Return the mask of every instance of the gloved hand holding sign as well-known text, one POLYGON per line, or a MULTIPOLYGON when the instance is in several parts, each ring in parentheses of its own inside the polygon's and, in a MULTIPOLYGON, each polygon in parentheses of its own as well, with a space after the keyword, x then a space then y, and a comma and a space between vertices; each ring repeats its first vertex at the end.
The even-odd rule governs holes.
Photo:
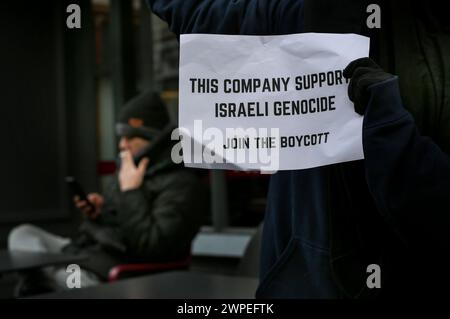
POLYGON ((372 60, 366 57, 367 58, 361 58, 353 61, 344 69, 343 73, 344 77, 351 80, 348 87, 348 91, 349 99, 354 102, 355 112, 361 115, 364 115, 370 98, 370 94, 368 87, 375 84, 383 82, 394 77, 394 75, 386 72, 372 60))

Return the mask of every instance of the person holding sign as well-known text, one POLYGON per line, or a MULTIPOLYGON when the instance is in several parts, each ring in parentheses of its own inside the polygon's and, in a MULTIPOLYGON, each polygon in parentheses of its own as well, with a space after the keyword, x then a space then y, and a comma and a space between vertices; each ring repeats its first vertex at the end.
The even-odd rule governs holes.
MULTIPOLYGON (((332 273, 335 263, 331 261, 329 217, 331 209, 340 213, 348 212, 348 202, 343 192, 348 188, 339 176, 334 177, 337 165, 328 167, 291 171, 281 171, 271 177, 268 198, 268 205, 264 223, 260 262, 260 284, 255 296, 267 298, 279 297, 300 298, 338 298, 346 295, 342 292, 349 285, 348 281, 335 280, 332 273), (277 267, 287 256, 290 260, 281 267, 277 267), (335 190, 330 195, 330 189, 335 190)), ((266 1, 252 0, 230 1, 203 0, 197 1, 172 0, 147 0, 150 9, 163 20, 167 22, 171 31, 177 35, 191 33, 258 35, 269 35, 299 33, 303 32, 305 22, 302 18, 306 9, 313 10, 317 0, 308 2, 296 0, 270 0, 266 1)), ((354 188, 364 193, 355 204, 367 207, 366 199, 370 197, 365 185, 362 165, 358 162, 357 169, 360 173, 355 179, 354 188)), ((343 6, 339 12, 345 21, 353 20, 355 7, 359 8, 362 4, 357 0, 343 6)), ((360 268, 362 275, 350 280, 365 285, 365 269, 360 268)), ((203 82, 201 87, 208 88, 212 91, 221 84, 203 82)), ((354 172, 354 163, 343 164, 354 172)), ((304 78, 297 79, 297 85, 304 84, 304 78)), ((330 9, 330 20, 336 13, 330 9)), ((341 5, 330 3, 333 9, 341 5)), ((376 212, 373 204, 371 211, 376 212)), ((338 246, 335 254, 339 253, 338 246)), ((346 29, 341 31, 350 32, 346 29)))
MULTIPOLYGON (((309 169, 278 172, 271 177, 261 250, 260 284, 255 296, 262 298, 346 298, 418 296, 433 292, 445 278, 446 250, 431 249, 446 247, 445 235, 448 210, 445 202, 438 203, 446 187, 440 188, 435 184, 439 177, 421 175, 422 168, 412 165, 418 163, 414 156, 426 153, 414 154, 425 141, 412 131, 413 120, 406 115, 398 120, 405 125, 402 129, 387 121, 385 126, 367 126, 373 114, 382 117, 386 110, 399 110, 397 80, 377 70, 357 80, 358 76, 367 73, 363 70, 347 71, 347 77, 355 80, 350 86, 350 94, 359 112, 367 108, 363 135, 366 160, 338 164, 309 169), (374 289, 367 284, 369 265, 378 264, 381 269, 381 285, 374 289), (365 95, 366 83, 373 84, 371 96, 365 95), (418 139, 408 144, 407 134, 418 139), (421 179, 425 184, 416 188, 421 179), (399 167, 408 164, 406 171, 399 167), (436 259, 438 264, 429 262, 436 259)), ((247 35, 275 35, 307 32, 364 34, 371 37, 371 56, 384 67, 389 66, 400 75, 400 87, 408 107, 422 131, 441 130, 434 137, 446 151, 450 150, 450 139, 442 138, 450 125, 444 116, 447 110, 433 107, 445 95, 436 84, 433 71, 440 70, 439 63, 445 60, 444 49, 445 41, 428 40, 429 30, 439 25, 434 23, 436 14, 448 11, 433 8, 434 4, 401 0, 384 3, 381 10, 387 22, 381 29, 368 29, 366 8, 372 1, 349 0, 339 1, 313 0, 240 0, 236 1, 216 0, 147 0, 152 11, 168 23, 171 30, 178 35, 188 33, 234 34, 247 35), (421 27, 421 32, 411 33, 411 24, 421 27), (433 95, 435 100, 422 103, 433 95)), ((440 154, 432 144, 426 143, 434 155, 440 154)), ((301 78, 302 86, 309 80, 301 78)))

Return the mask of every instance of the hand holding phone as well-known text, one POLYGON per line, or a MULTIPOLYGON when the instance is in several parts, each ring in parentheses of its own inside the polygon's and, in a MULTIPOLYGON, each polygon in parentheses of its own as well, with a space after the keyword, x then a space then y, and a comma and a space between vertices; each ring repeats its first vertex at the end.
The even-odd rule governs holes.
POLYGON ((76 207, 87 216, 92 219, 97 218, 100 214, 101 208, 103 205, 104 199, 100 194, 94 193, 87 195, 86 194, 80 184, 76 180, 74 177, 69 176, 66 177, 66 181, 71 191, 74 202, 76 207))
POLYGON ((120 189, 123 192, 139 188, 143 182, 149 160, 148 158, 144 158, 139 162, 138 166, 136 166, 131 155, 130 151, 124 151, 121 153, 122 163, 118 176, 120 189))

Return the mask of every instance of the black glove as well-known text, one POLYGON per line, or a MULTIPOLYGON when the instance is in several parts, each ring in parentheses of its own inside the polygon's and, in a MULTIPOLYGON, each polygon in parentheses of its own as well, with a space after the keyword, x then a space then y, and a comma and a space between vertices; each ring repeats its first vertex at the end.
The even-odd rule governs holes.
POLYGON ((343 74, 346 79, 351 79, 348 88, 349 99, 354 102, 355 112, 361 115, 364 115, 370 96, 370 92, 366 89, 371 85, 385 81, 394 77, 393 75, 386 72, 372 60, 369 58, 361 58, 351 62, 344 70, 343 74))

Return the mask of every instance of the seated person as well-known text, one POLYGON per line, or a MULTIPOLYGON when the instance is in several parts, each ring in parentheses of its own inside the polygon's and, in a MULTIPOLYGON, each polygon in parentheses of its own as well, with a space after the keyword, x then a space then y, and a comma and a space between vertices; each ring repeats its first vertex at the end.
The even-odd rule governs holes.
MULTIPOLYGON (((170 156, 173 144, 169 134, 153 149, 149 158, 143 158, 136 167, 133 157, 150 146, 166 126, 170 125, 169 117, 165 106, 157 94, 148 92, 135 98, 126 104, 121 111, 116 129, 120 139, 120 166, 117 177, 103 195, 92 193, 87 196, 92 205, 75 197, 75 204, 85 217, 76 237, 72 239, 62 238, 31 225, 21 225, 12 230, 8 239, 9 249, 46 252, 63 252, 86 255, 88 259, 80 264, 81 270, 81 286, 85 287, 106 279, 111 268, 118 264, 125 263, 181 260, 190 253, 191 242, 198 231, 208 208, 208 195, 206 189, 193 171, 173 163, 170 156)), ((55 269, 44 269, 42 275, 53 289, 66 288, 66 279, 68 275, 65 268, 55 269)))

